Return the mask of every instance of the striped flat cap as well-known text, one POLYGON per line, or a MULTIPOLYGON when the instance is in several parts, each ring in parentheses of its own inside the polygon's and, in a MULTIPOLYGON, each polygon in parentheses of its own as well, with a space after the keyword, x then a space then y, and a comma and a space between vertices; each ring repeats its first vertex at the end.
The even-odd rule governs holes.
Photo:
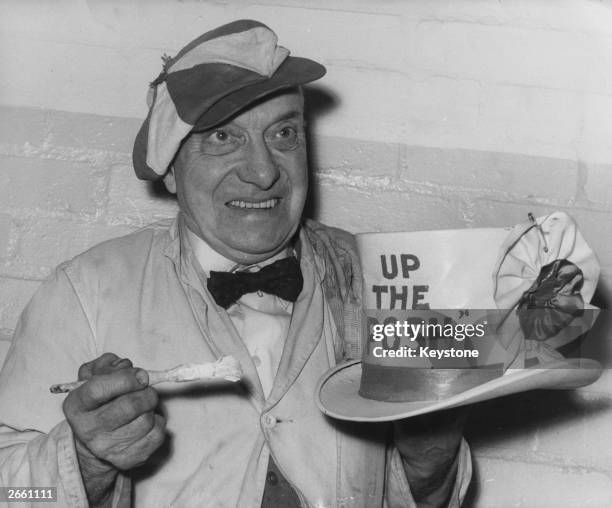
POLYGON ((311 60, 289 55, 289 50, 277 44, 277 35, 262 23, 251 20, 240 20, 219 27, 202 35, 187 45, 174 57, 165 59, 163 72, 151 83, 148 98, 149 112, 136 137, 133 150, 133 165, 138 178, 146 180, 157 180, 165 174, 176 154, 182 141, 190 132, 207 130, 223 122, 253 102, 275 91, 308 83, 322 77, 326 71, 323 66, 311 60))

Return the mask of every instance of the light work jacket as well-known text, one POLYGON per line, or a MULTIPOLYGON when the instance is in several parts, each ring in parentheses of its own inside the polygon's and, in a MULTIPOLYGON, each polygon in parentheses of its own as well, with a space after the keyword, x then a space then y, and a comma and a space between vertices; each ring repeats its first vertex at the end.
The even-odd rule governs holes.
MULTIPOLYGON (((339 361, 360 357, 361 271, 351 234, 310 221, 303 223, 296 246, 304 278, 304 288, 294 306, 288 335, 271 393, 265 398, 252 360, 225 311, 216 305, 206 288, 204 274, 191 249, 180 217, 176 220, 156 223, 132 234, 103 243, 59 266, 52 276, 44 282, 22 314, 0 376, 0 485, 57 487, 59 506, 82 508, 87 505, 70 427, 62 414, 62 396, 49 394, 49 385, 75 379, 80 365, 109 351, 132 360, 135 366, 159 371, 182 363, 214 361, 223 355, 232 355, 240 361, 244 374, 241 384, 157 384, 161 409, 167 420, 167 440, 145 465, 119 476, 115 489, 114 506, 161 507, 260 507, 270 454, 295 489, 304 508, 414 506, 399 454, 389 442, 389 425, 341 422, 325 417, 314 404, 314 389, 319 377, 339 361)), ((471 473, 469 450, 463 441, 451 506, 458 506, 467 488, 471 473)))

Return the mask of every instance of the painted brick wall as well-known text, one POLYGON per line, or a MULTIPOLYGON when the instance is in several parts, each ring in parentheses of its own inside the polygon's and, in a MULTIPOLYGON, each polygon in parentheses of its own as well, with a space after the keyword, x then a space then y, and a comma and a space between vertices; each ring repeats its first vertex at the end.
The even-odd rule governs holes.
MULTIPOLYGON (((573 214, 601 260, 603 271, 598 300, 603 307, 612 297, 612 142, 612 3, 604 1, 489 0, 437 1, 364 0, 174 1, 109 1, 59 0, 53 1, 4 1, 0 27, 0 362, 8 348, 18 315, 36 287, 57 263, 106 238, 121 235, 158 218, 174 215, 176 203, 131 176, 130 145, 145 111, 146 84, 159 73, 161 53, 171 54, 202 31, 233 19, 248 17, 267 22, 294 53, 321 60, 329 72, 310 99, 317 112, 312 118, 313 216, 355 232, 514 225, 530 211, 540 215, 559 208, 573 214)), ((612 376, 606 375, 595 385, 572 393, 522 394, 476 406, 468 431, 475 455, 476 479, 468 504, 480 507, 602 507, 612 505, 612 376)))

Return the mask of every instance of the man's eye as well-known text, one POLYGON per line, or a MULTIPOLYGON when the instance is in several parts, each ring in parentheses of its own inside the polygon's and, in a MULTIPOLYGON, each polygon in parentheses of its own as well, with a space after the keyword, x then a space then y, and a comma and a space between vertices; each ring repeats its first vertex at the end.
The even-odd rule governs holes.
POLYGON ((286 139, 294 137, 298 134, 297 133, 295 129, 291 127, 285 127, 278 131, 277 135, 279 138, 286 139))
POLYGON ((213 155, 222 155, 233 152, 240 147, 241 143, 240 133, 226 128, 219 128, 204 134, 201 144, 201 149, 204 154, 213 155))
POLYGON ((222 143, 226 142, 230 139, 230 135, 227 131, 220 129, 218 129, 214 131, 208 136, 207 140, 213 142, 222 143))
POLYGON ((300 137, 296 128, 292 126, 284 126, 273 132, 272 136, 269 140, 270 146, 282 151, 296 148, 299 144, 300 137))

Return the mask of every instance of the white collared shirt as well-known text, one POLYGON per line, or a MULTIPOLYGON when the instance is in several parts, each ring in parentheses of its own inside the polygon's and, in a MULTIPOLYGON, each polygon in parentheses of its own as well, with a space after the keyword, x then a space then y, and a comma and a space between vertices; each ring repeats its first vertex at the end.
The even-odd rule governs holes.
MULTIPOLYGON (((276 296, 260 292, 244 294, 238 301, 227 309, 227 313, 249 352, 256 367, 265 396, 269 395, 280 361, 288 331, 293 308, 293 304, 276 296)), ((289 248, 264 261, 254 265, 246 266, 238 264, 224 257, 213 249, 203 240, 189 230, 189 239, 197 259, 206 275, 213 271, 233 272, 238 270, 257 271, 265 266, 290 255, 291 251, 289 248)))

